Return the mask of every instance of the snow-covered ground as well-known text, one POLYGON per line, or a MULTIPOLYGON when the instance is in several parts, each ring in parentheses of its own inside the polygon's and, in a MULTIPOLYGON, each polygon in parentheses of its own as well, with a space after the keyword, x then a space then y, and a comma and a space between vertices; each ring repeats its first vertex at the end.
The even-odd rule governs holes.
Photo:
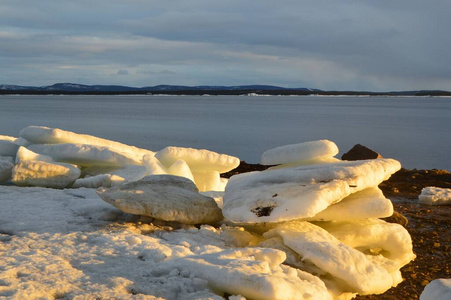
POLYGON ((204 226, 199 229, 190 225, 176 231, 168 223, 160 226, 151 223, 149 218, 135 216, 124 213, 101 200, 95 193, 94 189, 74 189, 58 190, 46 188, 31 187, 1 186, 0 191, 0 206, 0 296, 22 299, 42 298, 44 299, 84 297, 150 299, 157 297, 172 299, 219 298, 214 292, 207 287, 207 281, 191 275, 190 269, 173 267, 162 270, 163 262, 172 259, 221 251, 235 245, 233 235, 244 235, 244 239, 250 237, 236 229, 216 229, 210 226, 204 226))

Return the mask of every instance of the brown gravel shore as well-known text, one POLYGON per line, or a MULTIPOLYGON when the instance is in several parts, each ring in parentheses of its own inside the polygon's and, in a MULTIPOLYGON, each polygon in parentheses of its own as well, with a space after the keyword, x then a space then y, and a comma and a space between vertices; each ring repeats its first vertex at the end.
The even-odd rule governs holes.
MULTIPOLYGON (((414 252, 417 256, 415 260, 401 269, 404 281, 394 288, 381 295, 358 296, 354 299, 403 300, 418 299, 425 286, 432 280, 440 278, 451 278, 451 206, 434 206, 422 205, 418 203, 418 197, 423 187, 432 186, 446 188, 451 188, 451 173, 444 170, 420 170, 403 168, 379 186, 387 198, 392 200, 395 211, 405 217, 408 221, 406 227, 412 237, 414 252)), ((257 164, 248 164, 242 161, 239 167, 221 176, 228 177, 233 175, 253 171, 263 170, 268 167, 257 164)))

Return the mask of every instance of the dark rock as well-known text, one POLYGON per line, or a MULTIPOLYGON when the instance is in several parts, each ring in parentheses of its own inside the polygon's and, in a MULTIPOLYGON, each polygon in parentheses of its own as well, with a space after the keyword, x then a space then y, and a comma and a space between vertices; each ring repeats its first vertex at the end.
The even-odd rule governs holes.
POLYGON ((234 175, 255 171, 262 171, 267 169, 273 166, 269 165, 253 164, 249 164, 244 161, 240 161, 240 165, 236 168, 228 172, 220 174, 221 177, 225 178, 229 178, 234 175))
POLYGON ((392 216, 385 218, 382 219, 385 221, 391 223, 396 223, 401 225, 404 227, 406 227, 408 223, 408 219, 403 215, 400 213, 396 211, 394 211, 392 216))
POLYGON ((378 153, 362 145, 358 144, 356 144, 353 148, 346 153, 342 155, 342 160, 346 160, 350 161, 359 160, 373 159, 382 158, 382 156, 378 153))

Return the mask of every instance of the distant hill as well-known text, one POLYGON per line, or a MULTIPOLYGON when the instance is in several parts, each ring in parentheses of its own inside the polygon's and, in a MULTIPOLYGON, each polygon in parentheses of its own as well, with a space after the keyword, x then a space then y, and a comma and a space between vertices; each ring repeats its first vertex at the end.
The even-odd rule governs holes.
POLYGON ((305 88, 287 88, 269 85, 251 85, 229 86, 192 86, 170 85, 162 85, 143 87, 133 87, 117 85, 87 85, 71 83, 57 83, 52 85, 39 87, 29 86, 7 85, 0 85, 0 94, 172 94, 179 95, 183 94, 190 95, 201 95, 205 94, 218 95, 262 94, 279 95, 365 95, 410 96, 451 96, 451 92, 438 90, 399 91, 393 92, 346 91, 325 91, 317 89, 305 88))

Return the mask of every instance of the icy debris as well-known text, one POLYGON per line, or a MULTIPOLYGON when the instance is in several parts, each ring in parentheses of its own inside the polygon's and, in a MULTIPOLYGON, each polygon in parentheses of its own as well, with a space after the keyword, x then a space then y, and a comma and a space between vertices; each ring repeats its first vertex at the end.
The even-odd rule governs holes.
POLYGON ((224 204, 223 213, 225 218, 230 221, 240 223, 273 222, 279 222, 304 218, 310 218, 353 193, 376 186, 395 172, 400 169, 400 163, 391 159, 366 160, 365 161, 343 162, 332 164, 301 166, 290 168, 247 173, 234 176, 229 180, 224 197, 224 204))
POLYGON ((446 279, 442 278, 443 279, 436 279, 432 281, 427 285, 423 291, 420 296, 420 300, 447 300, 451 299, 451 278, 446 279))
POLYGON ((0 183, 3 182, 7 181, 11 179, 12 171, 12 170, 14 166, 14 161, 13 157, 7 156, 0 156, 0 183))
POLYGON ((182 177, 170 175, 150 175, 140 180, 109 189, 101 189, 96 191, 103 200, 128 213, 148 216, 167 221, 175 221, 187 224, 212 223, 222 220, 222 213, 213 198, 201 195, 192 181, 182 177))
POLYGON ((52 163, 40 161, 24 162, 15 165, 12 172, 12 182, 21 186, 37 186, 53 188, 64 188, 70 186, 80 176, 81 172, 77 166, 65 163, 52 163))
POLYGON ((334 156, 338 154, 339 150, 335 143, 328 140, 320 140, 316 141, 313 141, 290 145, 286 145, 268 150, 262 154, 261 163, 264 165, 291 164, 291 163, 306 162, 313 160, 332 158, 334 156))
POLYGON ((447 188, 429 187, 427 187, 422 189, 421 193, 418 198, 419 198, 419 202, 422 204, 433 205, 451 205, 451 189, 447 188))
MULTIPOLYGON (((46 298, 83 298, 87 297, 114 298, 219 299, 219 295, 235 299, 253 298, 264 299, 350 299, 357 294, 381 293, 403 280, 399 269, 414 258, 411 238, 403 227, 376 219, 392 215, 394 207, 376 186, 400 168, 399 161, 385 159, 345 162, 333 157, 339 151, 334 143, 326 140, 290 145, 268 150, 261 158, 265 164, 280 164, 265 171, 237 175, 228 180, 218 175, 239 166, 239 158, 204 150, 169 146, 155 154, 151 151, 91 136, 45 127, 30 126, 22 130, 19 139, 0 135, 0 153, 10 154, 0 157, 0 180, 10 180, 15 184, 71 189, 59 190, 0 186, 0 241, 8 241, 0 249, 0 269, 9 270, 0 274, 0 295, 26 298, 31 295, 46 298), (217 228, 201 224, 222 225, 217 228), (23 260, 32 267, 24 268, 23 260)), ((444 194, 434 191, 434 196, 444 194)))
POLYGON ((159 159, 166 167, 170 167, 176 160, 183 159, 187 163, 192 171, 217 171, 220 173, 225 173, 235 168, 239 165, 240 161, 238 158, 224 154, 219 154, 215 152, 203 149, 198 149, 179 147, 167 147, 155 153, 155 157, 159 159))
POLYGON ((116 152, 129 154, 130 155, 134 155, 138 157, 142 157, 147 154, 153 155, 154 152, 144 149, 101 138, 84 134, 78 134, 73 132, 55 128, 51 128, 40 126, 28 126, 20 131, 19 136, 34 144, 64 144, 68 143, 77 144, 83 144, 106 147, 116 152))
POLYGON ((165 262, 156 267, 153 273, 159 276, 178 270, 178 272, 186 270, 190 277, 197 277, 208 281, 209 285, 214 289, 224 293, 239 294, 247 298, 256 299, 325 299, 332 299, 323 282, 313 275, 282 265, 285 258, 285 253, 276 250, 259 248, 242 248, 244 249, 225 250, 221 252, 194 256, 189 256, 165 262))

